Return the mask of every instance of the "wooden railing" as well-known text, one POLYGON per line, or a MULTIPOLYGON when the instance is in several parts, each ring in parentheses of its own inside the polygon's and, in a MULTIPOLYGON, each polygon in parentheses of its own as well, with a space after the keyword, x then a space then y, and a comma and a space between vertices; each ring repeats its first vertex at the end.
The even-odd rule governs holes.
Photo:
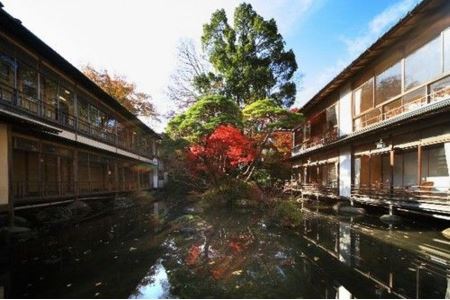
POLYGON ((290 191, 296 192, 300 192, 304 195, 314 195, 323 196, 334 197, 338 196, 338 189, 337 182, 325 185, 319 184, 307 184, 301 183, 295 180, 292 180, 285 183, 283 190, 287 192, 290 191))
POLYGON ((294 146, 293 151, 292 149, 293 154, 297 154, 305 150, 321 146, 326 145, 338 139, 338 131, 336 127, 332 127, 334 128, 328 130, 321 135, 319 136, 314 136, 299 145, 294 146))
POLYGON ((413 111, 428 104, 450 98, 450 84, 447 83, 448 77, 446 78, 441 78, 425 85, 404 95, 399 96, 379 106, 374 108, 358 117, 354 121, 354 130, 356 131, 364 128, 392 118, 407 112, 413 111), (418 90, 426 88, 429 90, 432 84, 442 83, 444 87, 436 90, 427 94, 424 92, 423 96, 417 98, 417 99, 404 101, 405 96, 416 93, 418 90), (389 109, 389 106, 393 106, 394 102, 400 102, 400 105, 389 109))
POLYGON ((436 186, 429 182, 426 182, 421 185, 415 185, 407 187, 393 187, 379 184, 352 186, 352 198, 367 198, 375 200, 404 201, 416 201, 439 202, 448 202, 450 199, 450 187, 436 186))
POLYGON ((24 180, 12 182, 12 193, 15 201, 38 199, 69 197, 76 195, 80 196, 116 192, 126 192, 142 190, 151 188, 151 183, 149 182, 138 183, 137 181, 131 181, 119 182, 104 180, 106 181, 86 181, 86 180, 77 182, 71 181, 29 181, 24 180))
POLYGON ((10 109, 24 112, 35 117, 62 127, 80 134, 88 136, 95 139, 121 148, 150 158, 153 157, 153 153, 147 149, 142 149, 128 145, 126 141, 119 141, 115 132, 115 128, 105 128, 98 126, 69 113, 57 108, 57 106, 53 105, 26 95, 15 89, 1 82, 0 83, 0 104, 2 104, 10 109))

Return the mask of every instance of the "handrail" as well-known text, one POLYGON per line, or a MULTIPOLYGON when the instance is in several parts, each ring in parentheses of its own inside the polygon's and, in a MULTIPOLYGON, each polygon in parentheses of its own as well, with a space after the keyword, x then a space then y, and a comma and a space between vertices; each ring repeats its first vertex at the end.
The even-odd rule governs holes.
MULTIPOLYGON (((447 84, 445 87, 439 90, 431 92, 420 97, 412 101, 405 103, 403 103, 402 99, 409 94, 408 93, 397 97, 391 100, 390 101, 372 109, 369 111, 355 118, 354 121, 359 120, 361 120, 360 124, 357 127, 355 122, 354 122, 355 130, 359 130, 369 126, 394 117, 402 114, 407 112, 415 110, 429 103, 437 102, 446 99, 450 96, 450 84, 447 84), (402 101, 401 106, 393 108, 389 110, 386 110, 386 106, 393 105, 391 104, 398 100, 402 101), (380 111, 379 115, 372 117, 368 119, 363 118, 376 110, 380 111)), ((447 77, 444 76, 436 80, 425 85, 424 87, 429 87, 432 85, 437 83, 442 80, 446 80, 447 77)), ((417 90, 415 90, 410 93, 413 93, 417 90)))
POLYGON ((33 97, 28 96, 15 88, 8 85, 0 81, 0 103, 39 118, 43 119, 47 122, 54 123, 70 130, 116 146, 128 151, 148 157, 153 157, 151 149, 147 148, 143 149, 129 143, 124 139, 119 139, 115 131, 113 132, 102 127, 98 126, 60 109, 57 106, 33 97))

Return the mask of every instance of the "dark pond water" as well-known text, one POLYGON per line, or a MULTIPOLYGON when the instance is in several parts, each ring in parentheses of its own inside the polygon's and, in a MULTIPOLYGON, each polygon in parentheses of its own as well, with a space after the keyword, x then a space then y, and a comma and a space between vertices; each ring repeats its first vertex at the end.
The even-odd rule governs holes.
POLYGON ((376 216, 356 217, 337 216, 326 206, 304 210, 302 225, 296 230, 283 229, 268 221, 262 214, 255 212, 242 212, 220 209, 196 215, 188 209, 184 215, 173 215, 170 222, 156 230, 151 215, 151 210, 131 209, 69 227, 51 230, 43 237, 36 237, 10 248, 8 259, 3 259, 0 281, 0 291, 4 297, 83 298, 305 298, 410 298, 450 298, 450 241, 443 238, 438 230, 440 225, 426 225, 422 222, 406 221, 396 227, 383 224, 376 216))

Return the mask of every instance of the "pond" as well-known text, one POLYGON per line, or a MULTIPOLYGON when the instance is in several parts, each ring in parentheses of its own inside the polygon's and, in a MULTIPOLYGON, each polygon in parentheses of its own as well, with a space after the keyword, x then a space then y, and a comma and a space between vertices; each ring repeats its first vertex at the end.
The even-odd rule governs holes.
POLYGON ((376 215, 360 217, 339 216, 326 205, 303 209, 302 225, 295 229, 283 229, 259 212, 234 210, 218 208, 204 212, 190 207, 170 214, 168 222, 158 227, 153 221, 150 210, 129 209, 73 226, 49 231, 45 236, 18 243, 4 255, 0 277, 0 291, 4 297, 45 298, 230 298, 411 298, 450 298, 450 241, 443 238, 438 230, 442 226, 407 220, 396 226, 383 224, 376 215))

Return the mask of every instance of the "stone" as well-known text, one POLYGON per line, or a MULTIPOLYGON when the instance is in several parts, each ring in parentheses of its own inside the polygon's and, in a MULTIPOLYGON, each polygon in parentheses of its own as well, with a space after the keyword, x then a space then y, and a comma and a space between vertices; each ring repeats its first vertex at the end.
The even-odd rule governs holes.
POLYGON ((362 215, 366 213, 365 209, 364 208, 349 206, 340 206, 338 212, 348 214, 362 215))
POLYGON ((385 214, 380 217, 380 219, 381 221, 386 224, 396 224, 401 222, 402 220, 402 218, 400 216, 391 214, 385 214))
POLYGON ((90 206, 84 202, 79 200, 77 200, 66 206, 67 210, 68 208, 74 216, 83 217, 89 214, 92 210, 90 206))
POLYGON ((443 236, 447 239, 450 239, 450 228, 448 228, 446 229, 441 232, 443 236))

